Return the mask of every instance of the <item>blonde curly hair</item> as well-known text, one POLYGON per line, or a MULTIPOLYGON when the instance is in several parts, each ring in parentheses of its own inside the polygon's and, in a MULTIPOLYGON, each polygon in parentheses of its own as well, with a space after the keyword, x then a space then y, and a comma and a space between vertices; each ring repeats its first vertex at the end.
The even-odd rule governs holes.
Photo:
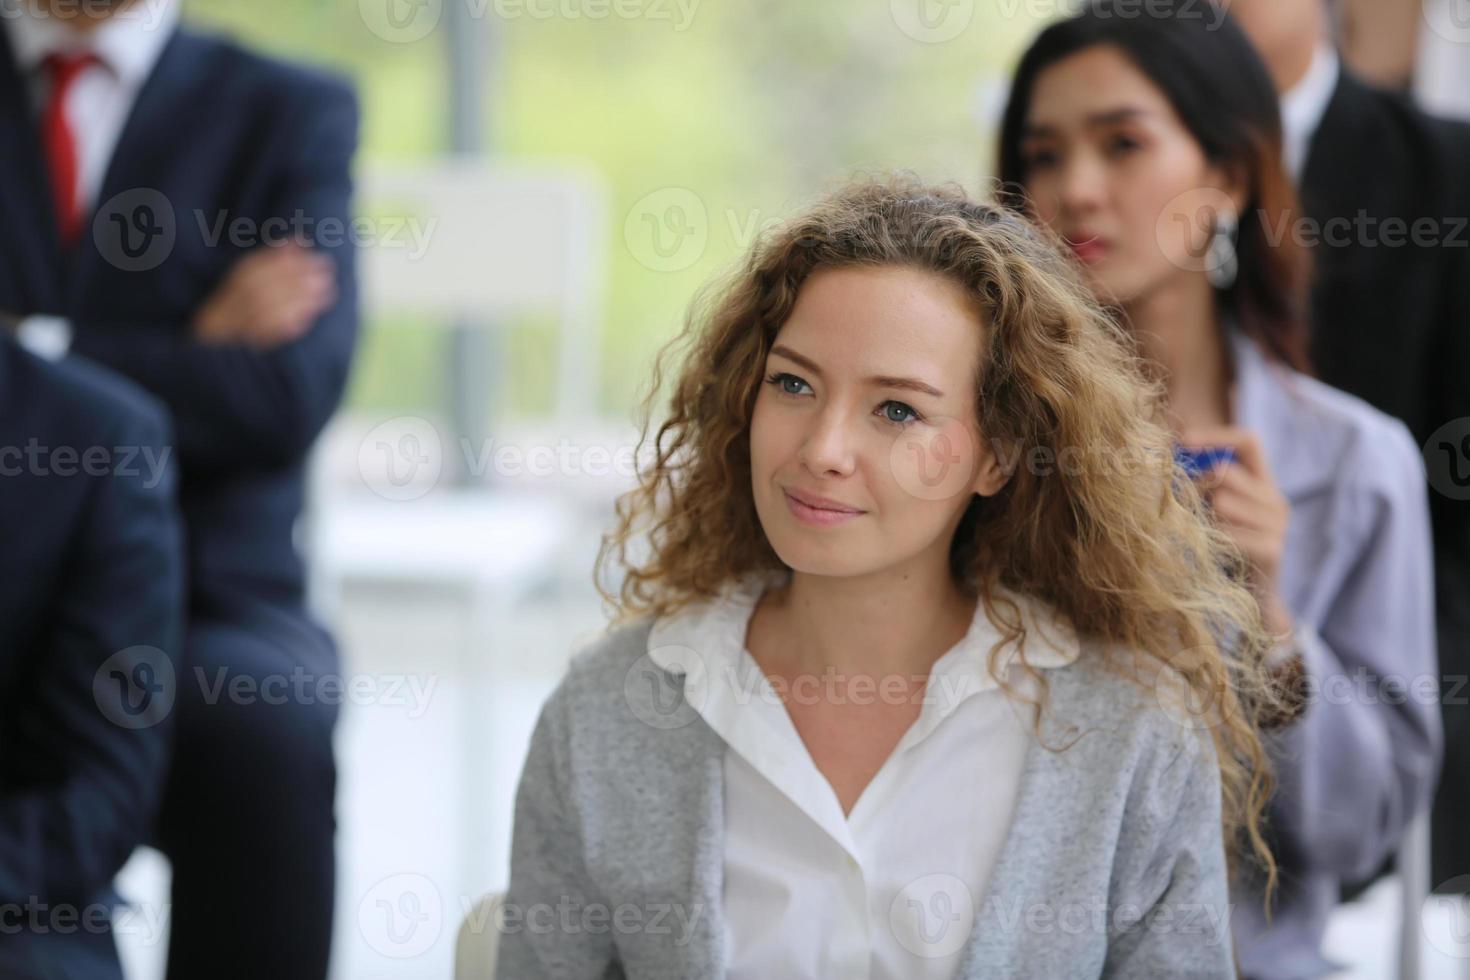
POLYGON ((1274 782, 1260 736, 1261 720, 1282 707, 1263 662, 1271 644, 1243 575, 1245 561, 1228 537, 1212 524, 1196 486, 1174 464, 1172 435, 1163 421, 1163 386, 1151 378, 1131 336, 1096 301, 1052 236, 1012 210, 973 201, 956 185, 930 186, 907 174, 858 177, 759 239, 743 262, 695 299, 683 332, 659 352, 639 416, 638 485, 617 499, 617 528, 603 537, 593 578, 615 625, 643 616, 661 616, 714 596, 746 573, 785 569, 763 531, 753 499, 749 430, 767 356, 807 277, 820 268, 897 266, 936 273, 958 284, 977 300, 986 324, 974 380, 974 406, 981 433, 1019 460, 1036 448, 1085 450, 1089 462, 1044 473, 1019 465, 998 495, 972 498, 957 528, 948 556, 955 583, 980 602, 1006 642, 1025 642, 1019 614, 999 610, 996 585, 1043 599, 1062 613, 1125 675, 1147 685, 1167 675, 1192 705, 1208 704, 1221 775, 1224 834, 1232 869, 1262 874, 1269 902, 1277 871, 1263 832, 1264 808, 1274 782), (682 358, 666 411, 645 454, 663 377, 672 357, 682 358), (616 592, 602 584, 609 571, 622 576, 616 592))

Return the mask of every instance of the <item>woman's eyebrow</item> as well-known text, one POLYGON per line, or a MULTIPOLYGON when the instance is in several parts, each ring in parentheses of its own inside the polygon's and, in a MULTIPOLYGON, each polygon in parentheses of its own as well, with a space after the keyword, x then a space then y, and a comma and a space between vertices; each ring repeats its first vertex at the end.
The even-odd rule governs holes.
MULTIPOLYGON (((1083 122, 1086 127, 1107 126, 1151 116, 1151 112, 1145 108, 1134 106, 1125 106, 1093 113, 1084 118, 1083 122)), ((1021 139, 1035 139, 1053 136, 1058 132, 1057 127, 1044 123, 1026 125, 1022 130, 1021 139)))
MULTIPOLYGON (((912 378, 881 375, 863 379, 864 383, 881 387, 913 391, 926 394, 936 398, 943 398, 945 393, 925 382, 912 378)), ((807 369, 819 378, 823 376, 822 370, 814 361, 783 345, 776 345, 771 349, 770 354, 784 357, 807 369)))
POLYGON ((1093 113, 1087 117, 1086 121, 1089 126, 1099 126, 1116 124, 1150 116, 1151 112, 1145 108, 1134 106, 1124 106, 1119 108, 1093 113))

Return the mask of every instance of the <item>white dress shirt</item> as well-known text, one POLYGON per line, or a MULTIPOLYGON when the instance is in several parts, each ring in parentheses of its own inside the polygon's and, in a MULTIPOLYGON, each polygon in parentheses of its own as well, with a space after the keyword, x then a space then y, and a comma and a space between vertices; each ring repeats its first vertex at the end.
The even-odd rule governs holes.
MULTIPOLYGON (((920 714, 846 816, 830 784, 819 771, 780 699, 744 643, 751 614, 764 590, 789 579, 789 571, 748 575, 715 600, 696 604, 653 624, 648 655, 663 668, 677 663, 685 673, 685 698, 729 747, 723 762, 725 830, 723 909, 726 924, 727 978, 738 980, 842 977, 846 980, 935 980, 952 978, 997 857, 1005 843, 1033 721, 1029 707, 1006 696, 987 669, 990 648, 1001 638, 980 606, 966 636, 933 664, 920 714)), ((1013 594, 1027 626, 1026 661, 1036 668, 1058 668, 1078 658, 1077 634, 1043 604, 1013 594)), ((1035 692, 1023 671, 1005 675, 1022 692, 1035 692)), ((1002 665, 1014 658, 1014 646, 1001 653, 1002 665)))
POLYGON ((1470 58, 1466 54, 1470 39, 1470 9, 1465 8, 1465 0, 1424 0, 1417 38, 1412 89, 1415 101, 1431 114, 1470 121, 1470 58))
POLYGON ((1331 43, 1324 40, 1319 42, 1309 69, 1300 81, 1281 96, 1281 107, 1285 163, 1293 182, 1300 185, 1312 140, 1328 107, 1339 80, 1340 68, 1339 58, 1331 43))
MULTIPOLYGON (((49 98, 50 80, 43 61, 51 53, 91 51, 98 59, 79 73, 68 92, 64 109, 77 150, 77 199, 83 216, 93 211, 114 150, 140 89, 153 69, 179 19, 178 0, 153 0, 129 5, 89 32, 74 31, 64 19, 35 10, 34 5, 24 4, 3 21, 18 68, 26 76, 38 120, 49 98)), ((16 332, 20 342, 36 353, 53 359, 62 356, 70 346, 70 327, 62 317, 34 316, 24 319, 16 332)), ((86 222, 82 234, 90 233, 86 222)))

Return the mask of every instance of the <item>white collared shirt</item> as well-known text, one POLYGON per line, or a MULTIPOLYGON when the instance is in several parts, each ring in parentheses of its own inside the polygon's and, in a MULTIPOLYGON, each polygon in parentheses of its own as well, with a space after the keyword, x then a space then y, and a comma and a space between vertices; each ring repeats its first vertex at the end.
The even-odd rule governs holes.
POLYGON ((1299 185, 1306 165, 1311 142, 1327 109, 1339 80, 1340 64, 1338 55, 1330 42, 1323 40, 1318 43, 1310 66, 1305 76, 1281 97, 1284 161, 1291 179, 1299 185))
MULTIPOLYGON (((49 53, 90 51, 99 59, 79 72, 68 93, 64 109, 77 150, 76 199, 84 216, 93 211, 118 139, 140 91, 179 20, 178 0, 144 0, 129 5, 86 34, 74 31, 61 19, 23 3, 17 15, 3 20, 18 69, 26 77, 37 119, 49 99, 51 81, 42 63, 49 53)), ((62 357, 71 345, 71 325, 63 318, 51 316, 28 316, 17 326, 16 339, 32 352, 52 360, 62 357)), ((84 221, 82 234, 90 234, 89 222, 84 221)))
POLYGON ((63 19, 34 10, 32 5, 22 5, 21 15, 4 19, 18 68, 27 77, 34 106, 39 111, 48 100, 50 80, 42 64, 46 56, 52 53, 90 51, 99 59, 79 73, 68 94, 65 110, 78 151, 77 198, 85 213, 95 204, 110 157, 141 87, 152 70, 179 17, 177 0, 150 0, 129 5, 86 34, 72 30, 63 19))
MULTIPOLYGON (((726 925, 727 977, 736 980, 772 977, 859 980, 946 980, 954 976, 993 867, 1006 840, 1033 723, 1029 707, 1006 696, 987 669, 990 648, 1001 638, 980 605, 965 637, 933 664, 920 713, 847 815, 812 758, 780 699, 745 644, 749 619, 762 592, 790 576, 781 572, 751 574, 712 600, 657 620, 648 638, 649 656, 659 667, 685 674, 684 697, 729 747, 723 761, 724 815, 723 913, 726 925)), ((1058 668, 1078 658, 1077 634, 1040 603, 1007 593, 1018 600, 1027 629, 1026 661, 1035 668, 1058 668)), ((1035 690, 1018 669, 1006 678, 1023 693, 1035 690)), ((1001 655, 1003 665, 1015 656, 1010 646, 1001 655)))

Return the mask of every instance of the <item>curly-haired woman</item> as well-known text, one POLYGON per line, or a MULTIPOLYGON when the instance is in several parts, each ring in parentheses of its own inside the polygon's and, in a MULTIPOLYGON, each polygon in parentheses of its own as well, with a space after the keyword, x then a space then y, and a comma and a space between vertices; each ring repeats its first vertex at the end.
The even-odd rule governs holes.
POLYGON ((1273 874, 1258 818, 1271 786, 1257 720, 1279 709, 1262 664, 1271 641, 1239 573, 1240 553, 1209 522, 1198 491, 1176 468, 1158 386, 1147 381, 1129 343, 1054 246, 1021 216, 903 176, 854 181, 763 238, 655 365, 643 432, 672 352, 685 355, 638 486, 618 502, 619 524, 598 558, 622 583, 603 592, 617 613, 609 632, 580 653, 539 716, 519 789, 497 977, 804 977, 1233 976, 1226 868, 1241 862, 1273 874))

